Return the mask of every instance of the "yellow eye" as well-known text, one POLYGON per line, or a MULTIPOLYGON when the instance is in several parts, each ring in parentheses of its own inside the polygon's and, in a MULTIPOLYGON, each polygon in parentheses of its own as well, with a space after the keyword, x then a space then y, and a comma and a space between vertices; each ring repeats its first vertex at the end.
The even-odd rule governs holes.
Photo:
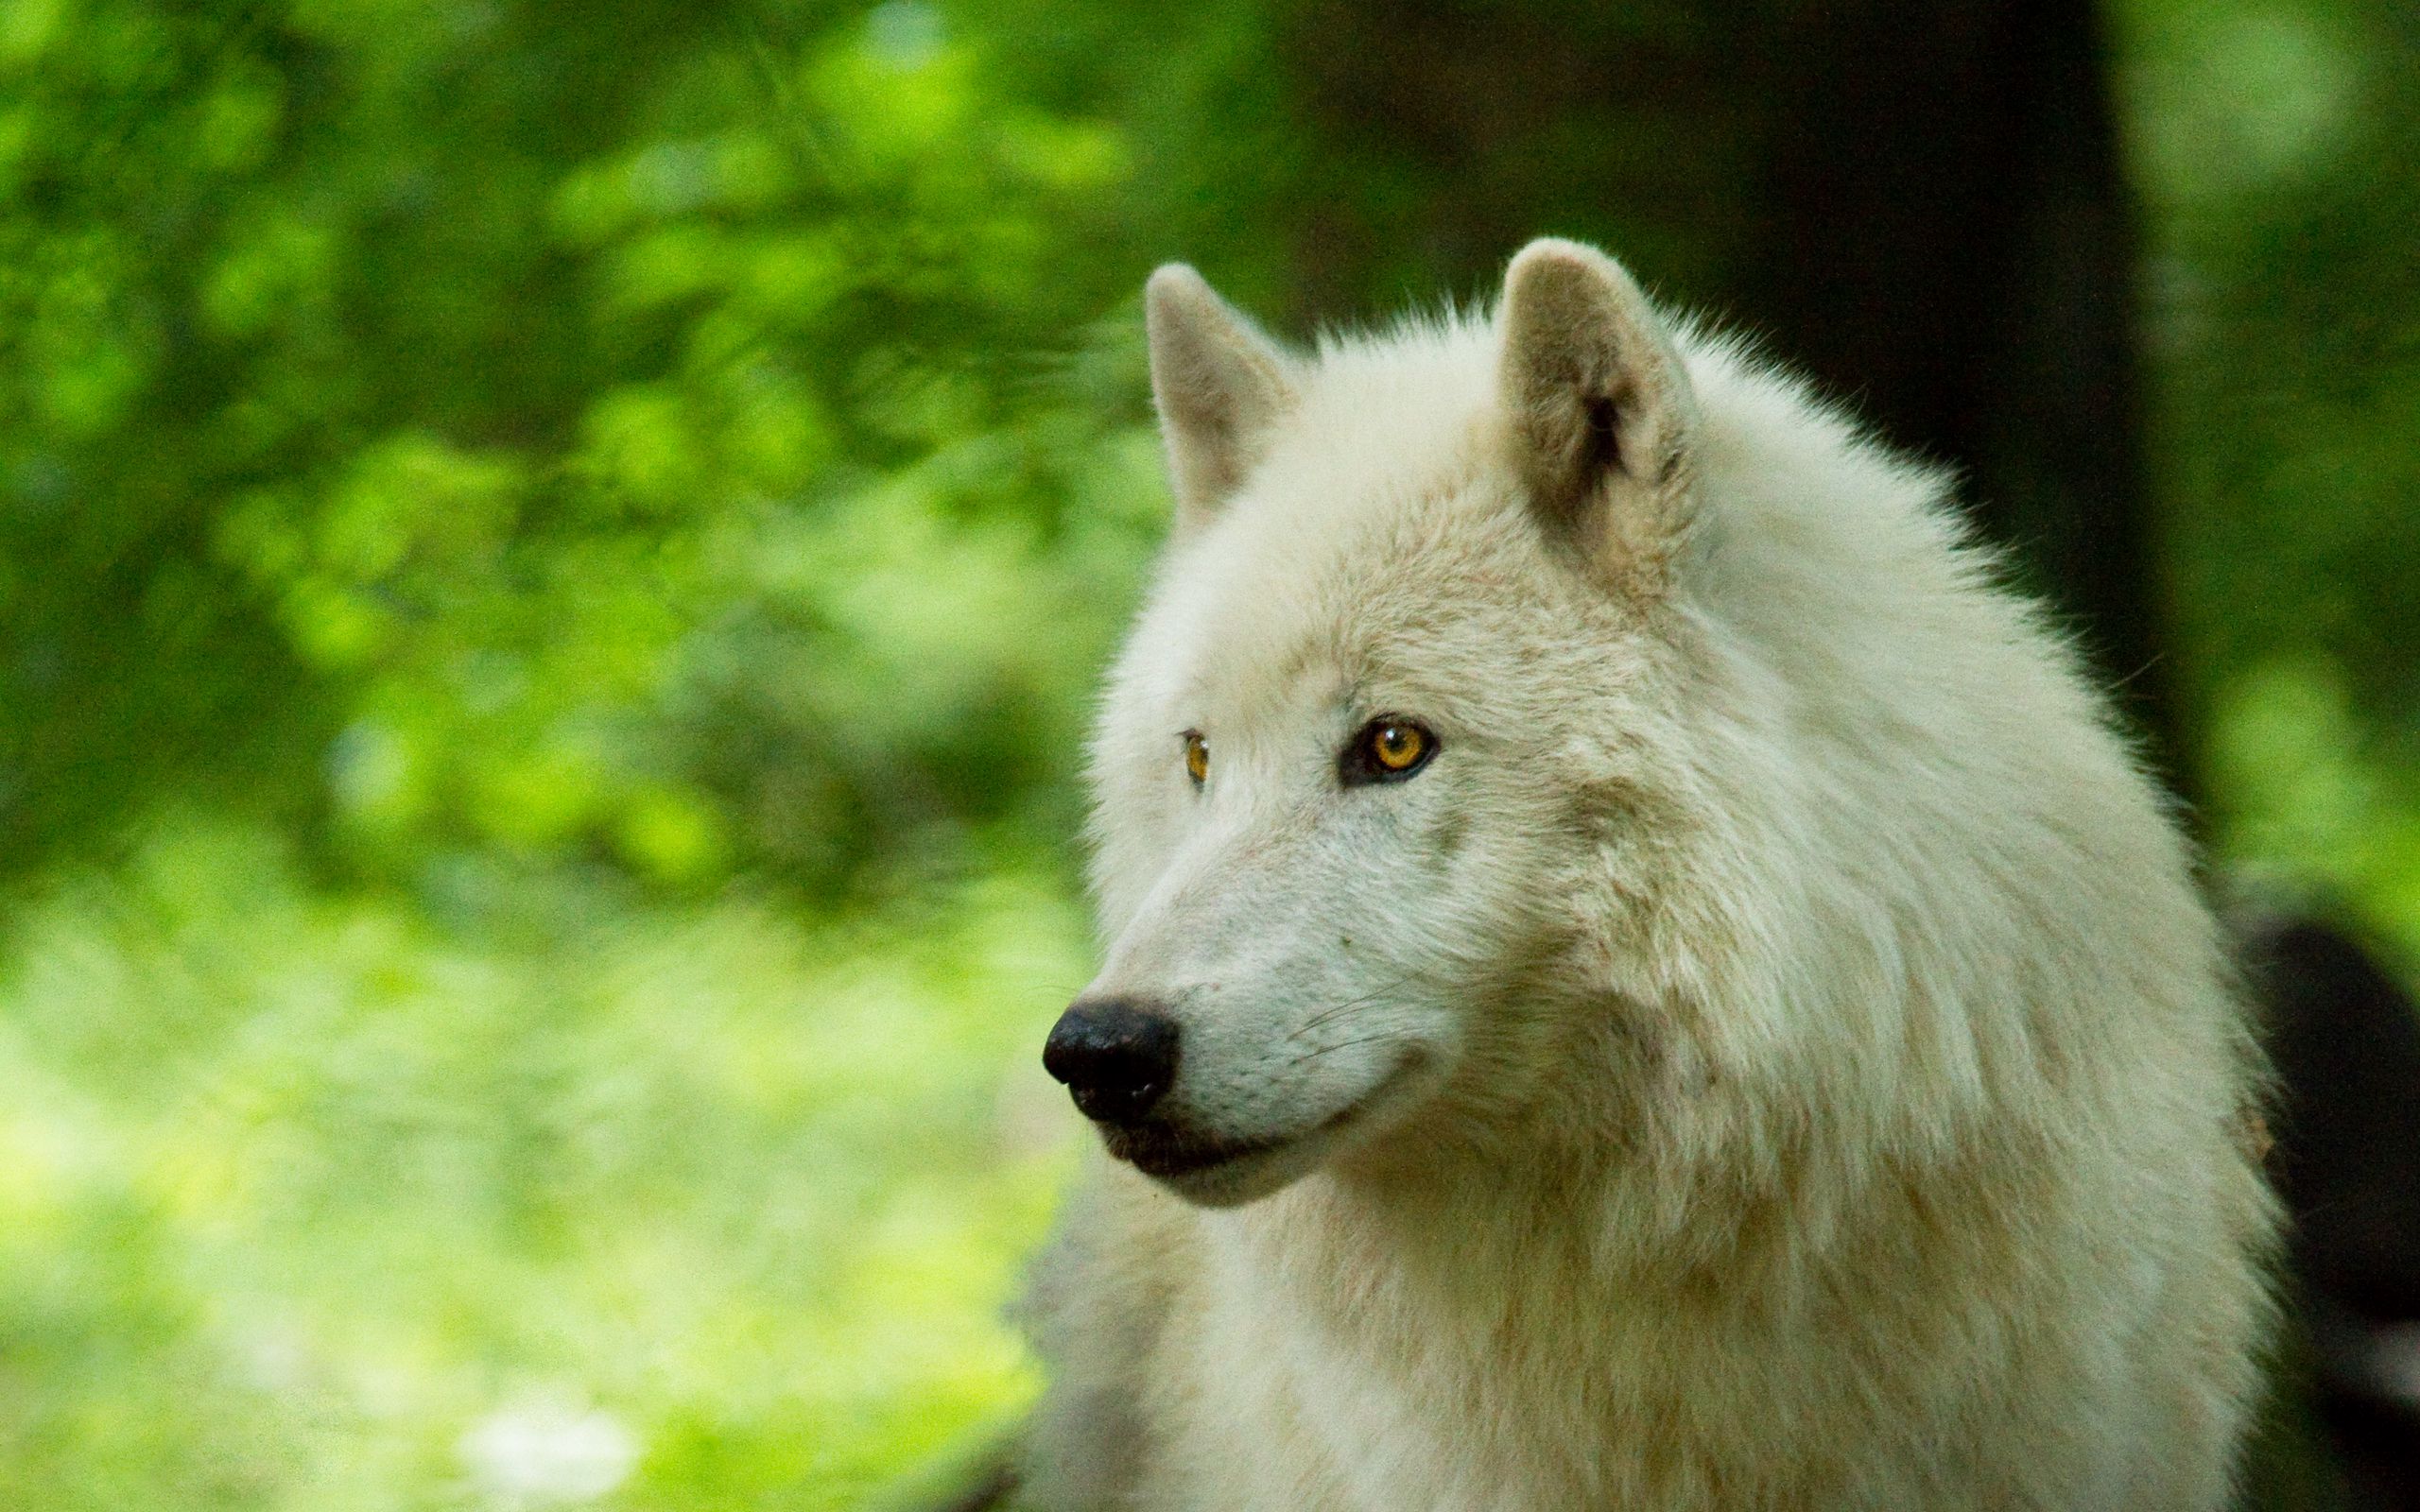
POLYGON ((1401 722, 1382 721, 1373 726, 1369 737, 1369 748, 1374 763, 1383 769, 1392 772, 1406 771, 1418 763, 1426 752, 1428 745, 1427 733, 1418 726, 1401 722))
POLYGON ((1198 785, 1205 781, 1209 770, 1209 749, 1205 739, 1198 730, 1186 730, 1183 735, 1185 767, 1190 780, 1198 785))
POLYGON ((1439 743, 1427 729, 1410 720, 1395 717, 1381 717, 1365 726, 1342 754, 1340 774, 1347 784, 1391 782, 1405 779, 1419 771, 1436 752, 1439 743))

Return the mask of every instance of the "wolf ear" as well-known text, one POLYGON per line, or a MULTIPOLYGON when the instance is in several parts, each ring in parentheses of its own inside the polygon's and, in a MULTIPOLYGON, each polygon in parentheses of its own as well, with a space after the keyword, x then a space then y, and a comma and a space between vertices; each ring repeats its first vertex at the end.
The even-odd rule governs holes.
POLYGON ((1147 283, 1145 302, 1153 393, 1167 453, 1180 531, 1201 525, 1239 487, 1260 455, 1271 429, 1296 403, 1291 359, 1216 294, 1194 269, 1179 263, 1159 267, 1147 283))
POLYGON ((1515 456, 1535 510, 1549 531, 1628 575, 1660 570, 1686 520, 1690 446, 1696 413, 1693 390, 1670 335, 1631 276, 1614 260, 1585 245, 1543 238, 1525 247, 1508 267, 1499 318, 1502 339, 1500 380, 1515 456))

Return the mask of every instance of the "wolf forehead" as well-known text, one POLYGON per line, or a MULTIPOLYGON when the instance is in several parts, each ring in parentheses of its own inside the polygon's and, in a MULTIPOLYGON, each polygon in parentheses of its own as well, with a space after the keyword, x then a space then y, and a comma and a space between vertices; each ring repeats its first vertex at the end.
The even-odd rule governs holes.
POLYGON ((1413 318, 1372 332, 1326 335, 1311 354, 1290 366, 1291 406, 1271 421, 1260 455, 1264 465, 1234 501, 1239 507, 1272 490, 1293 496, 1288 502, 1317 512, 1304 523, 1337 526, 1398 518, 1406 507, 1441 506, 1506 466, 1496 370, 1499 343, 1493 321, 1483 316, 1457 313, 1427 318, 1413 318))
POLYGON ((1353 702, 1357 696, 1484 701, 1504 672, 1503 648, 1541 637, 1566 641, 1580 617, 1603 611, 1600 593, 1550 568, 1551 546, 1529 516, 1496 378, 1500 338, 1487 318, 1458 314, 1327 340, 1289 369, 1288 404, 1243 439, 1253 457, 1213 512, 1183 520, 1132 646, 1159 700, 1220 701, 1257 693, 1353 702))
POLYGON ((1201 539, 1178 547, 1186 570, 1167 579, 1144 612, 1113 691, 1112 710, 1167 724, 1170 718, 1227 735, 1311 709, 1367 717, 1388 713, 1416 714, 1434 723, 1501 724, 1522 713, 1522 692, 1542 659, 1572 649, 1574 606, 1537 570, 1544 544, 1518 529, 1518 513, 1482 482, 1466 488, 1444 486, 1296 513, 1282 496, 1244 500, 1201 539))

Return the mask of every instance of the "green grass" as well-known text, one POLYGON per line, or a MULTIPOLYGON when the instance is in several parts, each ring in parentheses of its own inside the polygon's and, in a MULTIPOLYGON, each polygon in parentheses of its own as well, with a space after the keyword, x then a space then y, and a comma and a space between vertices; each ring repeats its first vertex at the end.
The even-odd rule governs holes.
POLYGON ((1030 1397, 1035 1372, 1000 1313, 1065 1173, 1073 1130, 1031 1055, 1085 952, 1080 916, 1064 895, 1012 869, 929 904, 811 927, 740 895, 673 912, 624 909, 600 885, 558 881, 495 913, 477 875, 457 879, 449 921, 401 900, 319 895, 262 834, 194 822, 164 828, 126 867, 60 884, 17 919, 0 994, 0 1506, 383 1509, 556 1504, 659 1508, 838 1508, 956 1448, 1030 1397))

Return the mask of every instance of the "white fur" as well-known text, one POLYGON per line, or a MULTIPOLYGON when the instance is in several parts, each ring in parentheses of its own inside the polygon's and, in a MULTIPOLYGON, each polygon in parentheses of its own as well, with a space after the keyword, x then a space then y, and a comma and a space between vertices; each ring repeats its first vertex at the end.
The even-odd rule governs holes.
MULTIPOLYGON (((1285 402, 1246 426, 1184 433, 1183 413, 1238 414, 1160 393, 1185 477, 1240 479, 1224 502, 1196 496, 1109 687, 1095 749, 1097 888, 1108 955, 1096 989, 1165 1004, 1184 1038, 1164 1117, 1211 1141, 1276 1143, 1272 1152, 1160 1184, 1107 1160, 1071 1211, 1034 1303, 1056 1380, 1033 1435, 1030 1496, 1051 1509, 2219 1508, 2255 1380, 2272 1204, 2242 1134, 2257 1068, 2184 845, 2067 649, 1962 537, 1940 476, 1890 455, 1733 345, 1664 323, 1600 253, 1544 243, 1516 261, 1508 317, 1416 323, 1295 358, 1238 324, 1180 336, 1285 402), (1578 499, 1598 526, 1565 531, 1538 496, 1562 467, 1526 382, 1601 384, 1634 434, 1685 455, 1578 499), (1336 752, 1376 714, 1418 719, 1443 743, 1431 765, 1399 784, 1341 785, 1336 752), (1183 768, 1183 730, 1208 738, 1210 779, 1197 792, 1183 768), (1573 367, 1560 338, 1606 359, 1573 367)), ((1185 286, 1180 318, 1226 319, 1185 286)))

